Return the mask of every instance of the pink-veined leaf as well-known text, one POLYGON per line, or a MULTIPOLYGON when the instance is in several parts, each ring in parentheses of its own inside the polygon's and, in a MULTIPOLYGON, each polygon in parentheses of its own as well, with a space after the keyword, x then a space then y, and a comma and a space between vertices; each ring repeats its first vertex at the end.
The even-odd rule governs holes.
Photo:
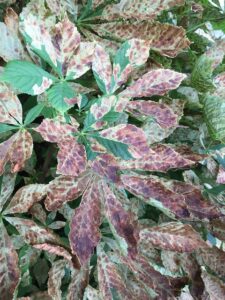
POLYGON ((57 166, 57 173, 63 175, 73 176, 77 176, 81 173, 85 171, 86 167, 86 154, 85 147, 81 144, 78 143, 75 139, 71 138, 70 140, 67 140, 63 142, 59 143, 59 150, 57 156, 58 165, 57 166))
POLYGON ((79 177, 65 176, 61 176, 57 177, 50 182, 49 183, 47 187, 47 196, 45 200, 45 205, 47 210, 54 211, 55 211, 61 207, 65 202, 69 201, 74 200, 80 196, 82 192, 86 187, 90 178, 89 174, 83 174, 79 177))
POLYGON ((140 243, 146 244, 150 247, 152 246, 156 248, 173 251, 180 252, 191 252, 198 249, 203 248, 208 248, 208 246, 196 231, 190 225, 177 222, 171 222, 163 224, 158 226, 154 226, 149 228, 146 228, 140 231, 140 243))
POLYGON ((5 214, 21 213, 26 212, 31 208, 33 204, 38 202, 42 200, 46 195, 46 185, 44 184, 31 184, 23 187, 18 190, 11 200, 4 213, 5 214))
POLYGON ((60 238, 52 231, 37 224, 33 221, 29 219, 25 219, 16 217, 5 217, 6 220, 17 229, 17 230, 27 243, 32 245, 35 244, 49 243, 52 244, 61 244, 60 238))
POLYGON ((102 182, 102 187, 101 189, 103 194, 105 210, 106 216, 113 227, 116 233, 123 241, 122 243, 123 245, 125 240, 125 252, 129 254, 132 258, 137 254, 137 245, 139 238, 139 230, 138 225, 135 219, 135 217, 131 211, 126 211, 123 206, 121 202, 117 199, 114 193, 113 193, 105 182, 102 182))
POLYGON ((128 150, 132 156, 132 157, 136 158, 140 158, 148 152, 149 147, 147 143, 146 137, 142 129, 130 124, 121 124, 107 129, 106 129, 100 132, 100 135, 104 138, 108 139, 109 140, 120 142, 125 144, 128 145, 128 150))
POLYGON ((49 119, 47 118, 42 121, 40 125, 34 129, 36 132, 40 133, 44 140, 50 142, 54 143, 58 143, 62 141, 63 140, 71 139, 72 134, 77 132, 77 126, 72 125, 64 123, 57 119, 49 119))
POLYGON ((102 294, 103 298, 103 299, 112 300, 114 299, 114 295, 118 295, 120 297, 119 298, 127 300, 129 299, 133 299, 133 297, 131 293, 127 288, 123 279, 119 273, 115 265, 111 262, 109 258, 104 251, 101 245, 99 245, 97 249, 98 257, 98 277, 100 293, 102 294))
POLYGON ((18 259, 17 252, 14 250, 13 245, 10 238, 7 233, 2 221, 0 223, 0 250, 1 248, 0 255, 0 294, 2 299, 6 300, 10 300, 14 298, 14 292, 18 283, 19 283, 20 276, 20 272, 18 266, 18 259))
MULTIPOLYGON (((143 22, 137 21, 132 22, 128 21, 116 22, 105 23, 96 25, 92 25, 93 30, 103 37, 111 37, 120 41, 128 40, 134 38, 141 39, 147 41, 151 49, 153 49, 163 55, 171 57, 174 57, 184 49, 190 45, 190 41, 188 39, 185 35, 185 30, 181 27, 175 26, 171 24, 164 24, 157 22, 151 22, 144 20, 143 22)), ((100 43, 102 41, 97 41, 100 43)))
POLYGON ((130 86, 125 89, 121 94, 122 95, 128 97, 143 97, 155 95, 163 95, 169 91, 177 88, 186 77, 186 75, 184 74, 179 73, 169 69, 157 69, 148 72, 130 86))
POLYGON ((14 173, 19 171, 23 168, 26 161, 27 160, 31 157, 33 148, 33 142, 31 134, 26 130, 21 130, 16 133, 7 140, 4 142, 0 144, 0 173, 1 175, 4 171, 6 163, 10 161, 11 163, 11 171, 14 173))
POLYGON ((55 255, 64 257, 66 260, 71 261, 72 257, 70 253, 67 250, 60 246, 48 244, 49 243, 45 243, 41 244, 34 244, 33 247, 39 250, 42 250, 50 253, 55 255))
POLYGON ((76 209, 70 225, 70 232, 69 236, 71 248, 73 253, 76 254, 81 264, 84 265, 88 260, 91 256, 95 248, 100 240, 100 236, 99 227, 101 223, 101 192, 98 181, 93 181, 86 189, 82 197, 81 205, 76 209))
POLYGON ((123 169, 137 169, 149 171, 165 172, 169 170, 169 169, 190 167, 196 163, 196 162, 185 158, 170 147, 166 145, 161 144, 159 144, 151 150, 150 148, 148 154, 139 159, 127 161, 121 161, 119 165, 123 169))
POLYGON ((5 123, 14 125, 18 125, 22 123, 22 106, 18 98, 6 85, 2 84, 0 84, 0 123, 5 123))
POLYGON ((110 92, 112 73, 112 68, 109 54, 108 54, 102 46, 98 45, 96 45, 96 46, 93 58, 92 67, 93 72, 98 85, 101 90, 104 94, 106 94, 110 92))

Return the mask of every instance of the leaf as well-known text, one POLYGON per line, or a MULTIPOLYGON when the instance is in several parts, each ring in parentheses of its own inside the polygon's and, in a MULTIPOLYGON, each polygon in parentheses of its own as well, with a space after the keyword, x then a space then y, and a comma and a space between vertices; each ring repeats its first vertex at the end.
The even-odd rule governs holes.
POLYGON ((88 285, 88 281, 89 271, 88 267, 85 265, 83 268, 82 266, 80 270, 73 268, 71 273, 71 282, 68 288, 67 296, 66 299, 68 300, 72 300, 83 299, 83 295, 86 287, 88 285))
POLYGON ((101 24, 95 25, 91 27, 96 31, 99 35, 103 37, 109 37, 123 42, 123 41, 135 38, 144 40, 148 42, 148 46, 155 51, 156 51, 163 55, 170 57, 174 57, 182 51, 182 50, 190 45, 190 41, 186 38, 185 34, 185 30, 181 27, 176 26, 169 24, 164 24, 157 22, 151 22, 145 20, 141 22, 139 21, 133 21, 132 23, 129 21, 120 21, 101 24))
POLYGON ((0 257, 1 265, 0 288, 0 292, 2 299, 9 300, 13 299, 14 295, 14 292, 19 282, 20 276, 20 272, 18 266, 18 257, 16 252, 13 247, 13 245, 7 233, 2 221, 0 223, 0 250, 1 248, 0 257))
POLYGON ((199 235, 190 225, 177 222, 170 222, 168 223, 162 224, 158 226, 155 226, 141 230, 140 233, 140 243, 150 247, 152 246, 156 248, 161 249, 179 252, 191 252, 197 250, 201 248, 208 248, 207 244, 203 241, 199 235))
POLYGON ((17 59, 20 60, 25 59, 25 55, 23 46, 17 35, 12 33, 8 27, 7 25, 6 25, 2 22, 0 22, 0 29, 1 33, 0 42, 0 57, 2 57, 6 62, 17 59))
POLYGON ((4 214, 10 214, 28 212, 28 211, 33 205, 34 204, 42 200, 46 195, 46 185, 44 184, 29 184, 19 189, 16 193, 12 198, 9 204, 4 212, 4 214))
POLYGON ((183 5, 185 1, 181 0, 176 1, 170 0, 165 0, 160 2, 152 1, 154 0, 149 1, 145 0, 145 1, 138 0, 138 1, 133 0, 127 1, 120 0, 120 2, 111 6, 107 6, 104 10, 102 14, 102 18, 108 20, 112 20, 118 18, 122 18, 127 19, 134 18, 140 20, 146 20, 150 19, 151 20, 155 18, 160 12, 176 5, 183 5))
POLYGON ((41 123, 39 126, 34 129, 37 132, 41 134, 42 138, 46 141, 54 143, 59 143, 63 141, 61 140, 67 141, 65 140, 70 140, 72 136, 72 134, 77 132, 77 127, 66 123, 61 122, 59 119, 53 119, 45 118, 41 123))
POLYGON ((55 84, 47 91, 48 99, 50 103, 55 109, 61 113, 65 113, 68 109, 72 107, 72 105, 68 102, 72 100, 71 99, 75 98, 76 95, 74 91, 67 82, 63 81, 55 84))
POLYGON ((57 159, 58 163, 57 168, 57 173, 62 175, 77 176, 81 173, 85 171, 86 167, 86 154, 85 147, 77 142, 76 140, 71 138, 70 140, 66 140, 65 142, 61 142, 59 145, 59 151, 57 155, 57 159))
MULTIPOLYGON (((107 129, 106 129, 100 132, 100 136, 103 138, 108 140, 122 143, 128 146, 128 150, 130 154, 133 158, 139 158, 146 154, 147 153, 149 148, 147 142, 146 137, 142 129, 130 124, 121 124, 107 129)), ((127 159, 120 155, 118 156, 120 156, 125 159, 127 159)))
POLYGON ((212 67, 213 71, 216 67, 218 67, 220 63, 222 63, 225 53, 224 46, 225 48, 225 41, 224 39, 220 39, 222 40, 219 40, 210 48, 206 51, 204 55, 209 59, 212 61, 212 67))
POLYGON ((11 125, 4 124, 0 124, 0 133, 3 133, 14 130, 18 130, 18 127, 11 125))
POLYGON ((99 245, 97 250, 98 256, 98 274, 99 288, 104 300, 105 299, 113 300, 116 299, 133 299, 133 298, 130 292, 127 288, 124 282, 115 265, 111 262, 106 254, 103 249, 101 245, 99 245), (117 297, 113 296, 117 294, 117 297))
POLYGON ((5 123, 9 124, 16 125, 22 124, 22 106, 19 100, 15 94, 5 85, 4 84, 0 84, 0 123, 5 123))
POLYGON ((56 245, 61 244, 59 237, 53 233, 54 232, 46 228, 40 226, 33 221, 29 219, 24 219, 16 217, 4 217, 6 221, 7 221, 16 228, 20 235, 24 238, 25 242, 32 245, 37 244, 41 244, 45 243, 56 244, 56 245))
POLYGON ((223 282, 215 276, 211 275, 205 271, 203 271, 202 274, 202 278, 204 282, 206 290, 208 293, 210 297, 210 299, 221 299, 224 297, 225 293, 225 286, 223 282))
POLYGON ((62 247, 56 245, 52 245, 47 243, 42 243, 44 244, 34 244, 33 247, 39 250, 42 250, 58 256, 62 256, 64 258, 69 261, 71 261, 72 258, 70 254, 67 250, 62 247))
POLYGON ((52 267, 49 272, 48 277, 49 275, 48 282, 48 292, 49 296, 53 298, 55 300, 61 300, 62 298, 62 292, 60 288, 61 288, 62 280, 65 275, 65 268, 69 266, 65 260, 58 260, 53 263, 52 267))
POLYGON ((135 68, 139 67, 145 63, 147 61, 149 54, 150 47, 149 47, 147 42, 143 40, 135 39, 131 39, 123 44, 117 52, 113 61, 113 74, 111 88, 111 92, 115 92, 121 85, 127 81, 131 73, 135 68))
POLYGON ((17 172, 23 168, 25 163, 31 156, 33 148, 33 141, 31 136, 29 132, 25 130, 21 130, 23 131, 19 131, 12 136, 7 140, 4 142, 0 144, 0 174, 4 173, 5 166, 8 161, 11 162, 11 170, 13 173, 17 172))
POLYGON ((45 200, 45 205, 47 210, 51 211, 55 211, 60 208, 63 204, 67 202, 78 198, 86 187, 88 183, 88 177, 89 179, 88 173, 86 176, 82 174, 81 177, 76 178, 73 176, 74 177, 68 176, 60 176, 55 178, 54 180, 50 181, 47 187, 47 196, 45 200))
POLYGON ((36 65, 32 63, 25 61, 13 60, 8 63, 5 68, 2 76, 2 80, 7 83, 11 84, 14 89, 18 89, 21 93, 25 93, 31 95, 37 95, 41 94, 51 86, 56 79, 56 78, 36 65))
POLYGON ((111 82, 112 74, 112 68, 109 54, 108 54, 102 46, 98 45, 96 45, 94 55, 93 57, 92 68, 96 81, 100 89, 104 94, 108 94, 110 91, 111 82))
POLYGON ((157 69, 148 72, 121 93, 122 96, 129 97, 142 97, 156 95, 163 95, 169 91, 177 88, 186 77, 186 75, 167 69, 157 69))
POLYGON ((101 223, 101 205, 100 201, 101 197, 101 192, 98 182, 93 181, 83 194, 81 203, 79 207, 75 211, 70 227, 70 232, 69 236, 71 248, 73 253, 76 254, 81 264, 84 265, 90 258, 95 248, 100 240, 100 236, 99 227, 101 223))
POLYGON ((84 299, 82 300, 101 300, 101 297, 99 291, 93 288, 92 286, 88 285, 85 290, 84 297, 84 299))
POLYGON ((137 245, 139 238, 139 231, 134 215, 130 211, 126 211, 123 207, 121 203, 117 199, 114 193, 110 189, 108 185, 102 182, 102 191, 104 199, 105 213, 107 218, 114 228, 116 232, 126 243, 126 251, 131 258, 136 256, 137 252, 137 245))
POLYGON ((16 176, 16 174, 13 174, 7 171, 5 171, 2 177, 3 178, 0 178, 1 185, 0 190, 0 211, 1 211, 4 205, 7 201, 13 192, 14 191, 16 176))
POLYGON ((38 104, 30 109, 27 114, 24 121, 24 125, 28 125, 34 121, 37 117, 39 117, 44 107, 44 104, 42 103, 38 103, 38 104))

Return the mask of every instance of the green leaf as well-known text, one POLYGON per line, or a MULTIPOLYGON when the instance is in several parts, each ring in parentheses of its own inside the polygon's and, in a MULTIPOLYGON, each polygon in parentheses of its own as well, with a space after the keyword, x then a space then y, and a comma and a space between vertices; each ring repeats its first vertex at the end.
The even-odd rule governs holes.
POLYGON ((11 125, 1 123, 0 126, 0 133, 8 132, 9 131, 14 130, 18 130, 19 127, 11 125))
POLYGON ((27 125, 34 121, 41 113, 44 107, 44 104, 42 103, 38 103, 38 104, 28 111, 28 112, 24 121, 24 124, 27 125))
POLYGON ((68 100, 75 97, 76 95, 72 88, 70 86, 67 82, 63 81, 64 82, 60 82, 54 85, 47 91, 48 99, 52 106, 57 110, 62 113, 66 112, 67 110, 73 106, 73 105, 68 104, 65 100, 68 99, 68 100))
POLYGON ((13 88, 18 90, 22 93, 25 93, 31 95, 37 95, 41 94, 51 86, 57 79, 53 76, 39 67, 32 63, 25 61, 21 61, 15 60, 9 62, 6 66, 2 75, 1 80, 8 83, 12 85, 13 88))
POLYGON ((131 159, 133 158, 128 150, 128 145, 121 142, 111 140, 101 136, 97 133, 93 133, 95 134, 89 134, 89 136, 96 139, 98 143, 99 143, 109 151, 117 157, 121 157, 121 158, 126 160, 131 159))

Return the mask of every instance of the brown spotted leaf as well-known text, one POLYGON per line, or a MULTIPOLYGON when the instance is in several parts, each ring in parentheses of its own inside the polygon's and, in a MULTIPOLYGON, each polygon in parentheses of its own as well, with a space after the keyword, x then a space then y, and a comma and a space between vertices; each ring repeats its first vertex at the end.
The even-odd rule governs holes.
POLYGON ((63 140, 71 139, 72 134, 77 132, 77 127, 69 124, 63 123, 59 120, 55 119, 49 119, 47 118, 42 121, 40 125, 34 129, 37 132, 41 134, 42 138, 46 141, 54 143, 58 143, 62 141, 63 140))
POLYGON ((125 89, 121 94, 122 95, 128 97, 144 97, 156 95, 163 95, 169 91, 177 88, 186 77, 186 75, 184 74, 179 73, 169 69, 157 69, 148 72, 130 86, 125 89))
POLYGON ((95 248, 100 240, 100 236, 99 227, 101 223, 101 203, 100 201, 101 197, 101 193, 98 182, 93 181, 83 194, 82 199, 80 206, 76 209, 70 225, 70 232, 69 236, 71 248, 73 253, 76 254, 81 264, 84 265, 88 260, 91 256, 95 248))
POLYGON ((41 244, 34 244, 33 247, 39 250, 42 250, 50 253, 55 255, 64 257, 66 260, 71 261, 72 258, 70 253, 67 250, 60 246, 48 244, 49 243, 45 243, 41 244))
POLYGON ((123 206, 121 202, 117 199, 115 195, 110 189, 108 185, 104 182, 102 182, 102 192, 104 200, 105 212, 107 218, 113 227, 116 233, 124 241, 120 244, 123 245, 125 240, 125 253, 128 253, 133 258, 137 253, 137 245, 139 238, 139 231, 135 217, 131 211, 126 211, 123 206))
POLYGON ((208 248, 207 244, 203 241, 198 233, 193 229, 191 225, 179 223, 180 222, 172 222, 166 223, 161 225, 143 229, 140 233, 140 241, 142 244, 146 244, 153 247, 161 249, 174 251, 179 252, 191 252, 198 249, 203 248, 208 248))
POLYGON ((0 123, 5 123, 14 125, 18 125, 22 123, 22 106, 19 100, 15 94, 5 85, 4 84, 0 84, 0 123))
POLYGON ((162 24, 158 22, 150 22, 145 20, 142 22, 138 21, 132 22, 132 23, 128 21, 105 23, 91 26, 97 34, 103 37, 111 37, 117 40, 122 41, 128 40, 134 38, 141 39, 147 41, 150 48, 156 51, 165 56, 174 57, 190 44, 189 40, 185 37, 185 30, 181 27, 176 26, 169 24, 162 24))
POLYGON ((31 134, 26 130, 21 130, 16 133, 7 140, 4 142, 0 144, 0 174, 4 173, 5 166, 7 162, 11 162, 11 171, 14 173, 19 171, 24 167, 26 160, 28 160, 32 154, 33 146, 33 142, 31 134))
POLYGON ((37 224, 33 221, 32 220, 14 217, 5 217, 6 220, 12 225, 16 228, 19 233, 27 243, 32 245, 35 244, 49 243, 54 244, 59 244, 61 243, 59 237, 53 233, 54 232, 41 226, 37 224))
POLYGON ((71 138, 71 139, 60 143, 59 146, 59 150, 57 156, 58 165, 57 166, 57 173, 63 175, 73 176, 77 176, 84 171, 85 171, 86 165, 86 153, 85 149, 83 145, 78 143, 76 140, 71 138))
POLYGON ((98 256, 98 274, 99 288, 101 293, 103 297, 103 299, 111 300, 115 299, 113 295, 117 295, 122 299, 128 300, 134 299, 130 291, 128 290, 122 277, 119 273, 115 265, 111 262, 109 258, 104 251, 102 247, 102 246, 99 245, 97 250, 98 256))
POLYGON ((18 259, 17 252, 14 250, 13 245, 7 233, 2 221, 0 223, 0 250, 1 248, 0 255, 0 292, 1 298, 5 300, 9 300, 13 299, 14 292, 16 287, 19 282, 20 274, 18 266, 18 259))
POLYGON ((55 211, 61 207, 64 203, 69 201, 74 200, 80 196, 88 183, 89 178, 88 173, 86 176, 82 174, 81 177, 63 176, 56 177, 54 180, 50 181, 47 187, 47 196, 45 200, 45 205, 47 210, 51 211, 55 211))
POLYGON ((159 144, 151 150, 150 148, 148 154, 144 156, 140 159, 125 161, 120 162, 120 167, 123 169, 137 169, 149 171, 165 172, 169 170, 170 169, 179 168, 183 168, 191 166, 195 164, 195 161, 190 160, 185 158, 174 150, 174 149, 166 145, 161 145, 159 144))
POLYGON ((46 185, 44 184, 31 184, 23 187, 18 190, 11 200, 9 204, 4 212, 4 214, 8 214, 19 213, 27 212, 33 205, 34 204, 42 200, 46 195, 46 185))

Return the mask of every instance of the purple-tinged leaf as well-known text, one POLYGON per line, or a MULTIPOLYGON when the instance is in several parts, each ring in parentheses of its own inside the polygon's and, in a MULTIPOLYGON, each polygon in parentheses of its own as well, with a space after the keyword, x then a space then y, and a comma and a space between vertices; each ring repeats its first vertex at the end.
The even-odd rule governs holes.
POLYGON ((84 265, 90 258, 95 248, 100 240, 100 236, 99 227, 101 223, 101 197, 102 197, 98 182, 93 181, 83 194, 81 203, 79 207, 75 211, 71 224, 70 228, 71 228, 69 236, 71 248, 73 253, 76 254, 81 264, 84 265))
POLYGON ((87 285, 88 285, 89 273, 89 269, 87 265, 84 266, 78 270, 74 268, 73 267, 71 274, 71 282, 68 288, 68 290, 66 300, 74 300, 83 299, 84 292, 87 285))
POLYGON ((72 257, 70 253, 65 249, 63 247, 46 243, 42 243, 44 244, 34 244, 33 247, 39 250, 42 250, 55 255, 64 257, 66 260, 71 261, 72 257))
POLYGON ((148 72, 130 86, 125 89, 121 94, 122 96, 131 97, 144 97, 156 95, 163 95, 167 93, 169 91, 177 88, 186 77, 186 75, 184 74, 179 73, 169 69, 157 69, 148 72))

